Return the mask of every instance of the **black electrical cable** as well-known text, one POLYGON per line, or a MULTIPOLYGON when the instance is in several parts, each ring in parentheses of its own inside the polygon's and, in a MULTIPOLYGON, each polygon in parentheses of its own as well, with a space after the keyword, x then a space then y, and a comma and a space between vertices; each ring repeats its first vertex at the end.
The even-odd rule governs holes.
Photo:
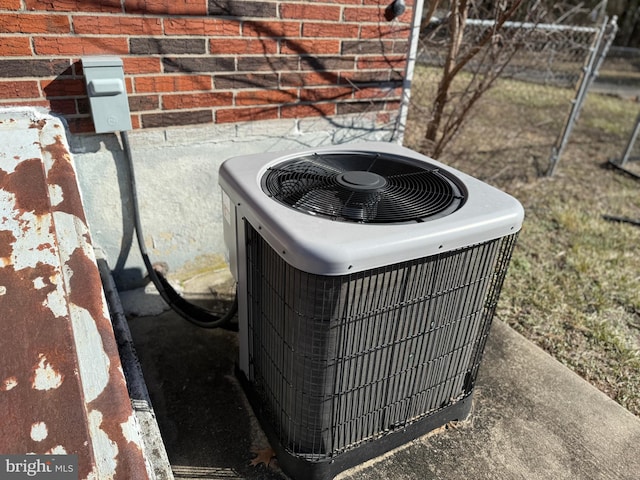
POLYGON ((231 321, 237 312, 238 303, 237 292, 231 308, 224 315, 218 316, 207 310, 186 300, 176 292, 161 272, 154 269, 149 258, 144 240, 140 217, 133 160, 127 132, 123 130, 120 134, 129 170, 129 182, 130 186, 135 230, 141 255, 151 281, 158 291, 160 295, 170 308, 191 323, 204 328, 225 328, 231 330, 237 330, 237 326, 232 325, 231 321))

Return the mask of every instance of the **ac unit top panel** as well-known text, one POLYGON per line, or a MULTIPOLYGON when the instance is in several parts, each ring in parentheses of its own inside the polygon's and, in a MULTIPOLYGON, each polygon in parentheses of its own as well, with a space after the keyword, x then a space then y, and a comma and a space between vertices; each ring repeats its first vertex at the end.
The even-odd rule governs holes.
MULTIPOLYGON (((270 152, 230 158, 221 165, 219 179, 223 192, 234 206, 238 221, 246 219, 289 264, 302 271, 322 275, 340 275, 442 253, 515 233, 521 228, 524 212, 519 202, 509 195, 459 171, 396 144, 372 142, 317 148, 303 151, 283 153, 270 152), (284 202, 271 198, 264 188, 265 178, 274 167, 314 154, 328 155, 337 154, 345 155, 380 154, 401 158, 404 163, 441 172, 464 198, 447 210, 429 219, 411 222, 365 223, 354 221, 337 221, 326 215, 297 210, 284 202)), ((338 176, 337 183, 357 186, 353 189, 384 187, 383 181, 374 174, 355 171, 338 176)))

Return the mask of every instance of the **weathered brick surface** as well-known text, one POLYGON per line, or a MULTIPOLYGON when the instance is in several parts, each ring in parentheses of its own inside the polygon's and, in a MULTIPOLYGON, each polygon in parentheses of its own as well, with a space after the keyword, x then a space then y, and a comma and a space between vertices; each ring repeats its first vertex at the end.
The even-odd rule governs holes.
POLYGON ((36 14, 14 13, 6 13, 0 15, 0 33, 70 33, 70 23, 67 15, 50 15, 38 13, 36 14))
POLYGON ((162 59, 163 70, 167 73, 178 72, 233 72, 235 69, 235 58, 224 58, 210 56, 204 57, 166 57, 162 59))
POLYGON ((303 3, 282 3, 280 6, 280 14, 282 18, 287 18, 311 20, 339 21, 341 14, 341 6, 335 6, 315 5, 303 3))
POLYGON ((281 41, 281 54, 288 54, 313 55, 332 55, 339 54, 340 50, 340 41, 336 39, 334 40, 306 39, 287 39, 281 41))
MULTIPOLYGON (((306 22, 302 26, 302 36, 306 38, 317 37, 337 38, 342 40, 347 39, 357 39, 359 34, 360 28, 359 24, 337 23, 328 23, 306 22)), ((378 49, 377 54, 381 51, 378 49)))
POLYGON ((317 103, 315 104, 283 106, 281 109, 281 118, 299 118, 325 116, 334 116, 337 111, 335 103, 317 103))
POLYGON ((156 57, 123 57, 124 71, 125 75, 136 75, 150 73, 160 73, 162 69, 161 59, 156 57))
POLYGON ((171 110, 186 109, 190 109, 208 107, 212 107, 229 106, 233 104, 233 93, 229 92, 216 92, 214 93, 191 93, 185 94, 163 95, 162 100, 163 108, 171 110))
POLYGON ((175 15, 205 15, 207 12, 207 0, 124 0, 124 9, 126 13, 141 13, 152 14, 175 15))
POLYGON ((204 38, 160 38, 155 37, 151 38, 130 38, 130 53, 139 55, 160 54, 202 54, 206 53, 206 42, 204 38))
POLYGON ((165 127, 177 125, 186 125, 204 123, 208 123, 213 121, 213 115, 211 110, 199 110, 197 111, 167 112, 151 114, 143 114, 141 118, 143 127, 146 128, 165 127))
POLYGON ((24 0, 26 11, 41 10, 47 11, 84 12, 109 12, 116 13, 122 11, 120 0, 103 0, 97 1, 75 0, 24 0))
POLYGON ((20 9, 21 5, 21 0, 0 0, 0 9, 7 10, 16 10, 20 9))
POLYGON ((108 20, 103 16, 89 16, 77 15, 73 17, 73 26, 76 34, 94 34, 117 35, 130 35, 134 36, 149 35, 162 35, 162 20, 159 18, 152 18, 137 16, 119 16, 108 20))
POLYGON ((90 132, 93 127, 84 81, 81 58, 88 55, 117 55, 123 59, 126 85, 134 129, 212 122, 224 123, 274 119, 284 119, 378 112, 380 121, 392 119, 397 113, 408 51, 414 0, 407 0, 407 12, 391 23, 383 19, 389 0, 57 0, 0 0, 0 105, 39 105, 65 116, 73 132, 90 132))
POLYGON ((346 87, 334 87, 312 88, 308 88, 300 90, 300 100, 308 102, 335 101, 342 101, 347 100, 353 97, 354 93, 353 89, 345 86, 346 87))
POLYGON ((257 107, 241 108, 221 109, 216 112, 216 121, 219 123, 232 123, 252 121, 278 119, 280 107, 270 106, 259 108, 257 107))
POLYGON ((298 98, 298 92, 295 90, 288 89, 290 90, 262 90, 238 92, 235 99, 236 105, 242 106, 263 105, 277 105, 295 102, 298 98))
POLYGON ((130 110, 133 112, 144 111, 149 111, 158 110, 160 105, 159 95, 130 95, 128 98, 130 110))
POLYGON ((277 5, 275 2, 246 0, 208 0, 209 15, 220 15, 242 17, 262 17, 277 18, 277 5))
POLYGON ((339 74, 336 72, 326 70, 321 72, 298 72, 282 73, 280 77, 280 84, 283 86, 305 86, 334 85, 339 83, 339 74))
POLYGON ((174 92, 181 91, 185 92, 190 91, 204 91, 211 90, 212 81, 210 76, 198 75, 170 75, 165 76, 141 77, 135 79, 135 92, 140 93, 174 92))
POLYGON ((241 35, 244 37, 277 38, 298 38, 301 34, 302 23, 298 21, 250 21, 242 22, 242 30, 241 35))
POLYGON ((244 72, 266 71, 277 72, 298 70, 300 65, 300 59, 296 56, 275 56, 271 57, 253 56, 245 56, 237 59, 237 70, 244 72))
POLYGON ((75 97, 83 95, 86 95, 85 85, 82 79, 74 79, 56 78, 52 80, 44 80, 40 81, 41 88, 45 92, 46 96, 53 98, 60 97, 75 97))
POLYGON ((26 59, 0 59, 0 77, 8 78, 13 77, 39 77, 62 76, 66 74, 70 66, 69 60, 26 59))
POLYGON ((272 55, 278 53, 279 41, 275 39, 236 39, 216 38, 210 40, 209 46, 209 50, 212 55, 220 54, 221 55, 237 55, 241 56, 248 55, 272 55))
POLYGON ((164 22, 164 30, 166 35, 193 35, 201 37, 205 35, 208 36, 239 36, 240 32, 240 21, 236 20, 228 20, 213 18, 167 18, 164 22))
POLYGON ((124 55, 128 53, 127 37, 87 37, 43 36, 43 37, 33 37, 34 50, 36 55, 45 57, 50 56, 74 56, 108 54, 115 55, 124 55))
POLYGON ((21 56, 27 56, 31 54, 31 45, 28 37, 13 37, 5 35, 0 35, 0 57, 21 56))
POLYGON ((252 73, 248 74, 216 75, 214 79, 215 88, 222 90, 237 90, 244 89, 273 88, 279 85, 285 85, 285 82, 279 82, 279 75, 276 73, 252 73))
POLYGON ((353 7, 345 8, 344 15, 344 20, 351 22, 380 22, 384 21, 384 9, 378 8, 377 4, 369 7, 353 7))
POLYGON ((14 99, 37 98, 41 95, 38 87, 38 82, 34 81, 0 81, 0 99, 14 99))

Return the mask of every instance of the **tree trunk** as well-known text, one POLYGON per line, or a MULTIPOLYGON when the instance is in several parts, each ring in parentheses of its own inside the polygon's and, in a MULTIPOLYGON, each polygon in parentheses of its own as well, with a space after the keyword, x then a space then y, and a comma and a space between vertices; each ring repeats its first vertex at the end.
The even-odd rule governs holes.
POLYGON ((463 38, 469 6, 466 0, 453 0, 451 7, 451 11, 449 20, 451 32, 451 40, 442 76, 440 81, 438 87, 432 110, 432 116, 428 124, 427 131, 425 135, 425 139, 432 143, 436 142, 438 132, 444 110, 447 103, 450 86, 455 74, 454 68, 463 38))

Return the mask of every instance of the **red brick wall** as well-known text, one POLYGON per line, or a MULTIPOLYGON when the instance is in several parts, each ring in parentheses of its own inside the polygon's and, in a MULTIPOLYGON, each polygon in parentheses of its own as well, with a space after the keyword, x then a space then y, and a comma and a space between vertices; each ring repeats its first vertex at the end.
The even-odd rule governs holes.
POLYGON ((407 0, 408 9, 399 19, 389 22, 384 19, 384 10, 391 0, 303 0, 297 1, 221 0, 0 0, 0 105, 32 105, 43 106, 65 116, 74 132, 93 132, 79 58, 85 55, 112 54, 123 58, 134 128, 146 128, 214 122, 219 123, 266 119, 330 116, 363 112, 377 112, 382 123, 397 114, 408 47, 413 0, 407 0))

